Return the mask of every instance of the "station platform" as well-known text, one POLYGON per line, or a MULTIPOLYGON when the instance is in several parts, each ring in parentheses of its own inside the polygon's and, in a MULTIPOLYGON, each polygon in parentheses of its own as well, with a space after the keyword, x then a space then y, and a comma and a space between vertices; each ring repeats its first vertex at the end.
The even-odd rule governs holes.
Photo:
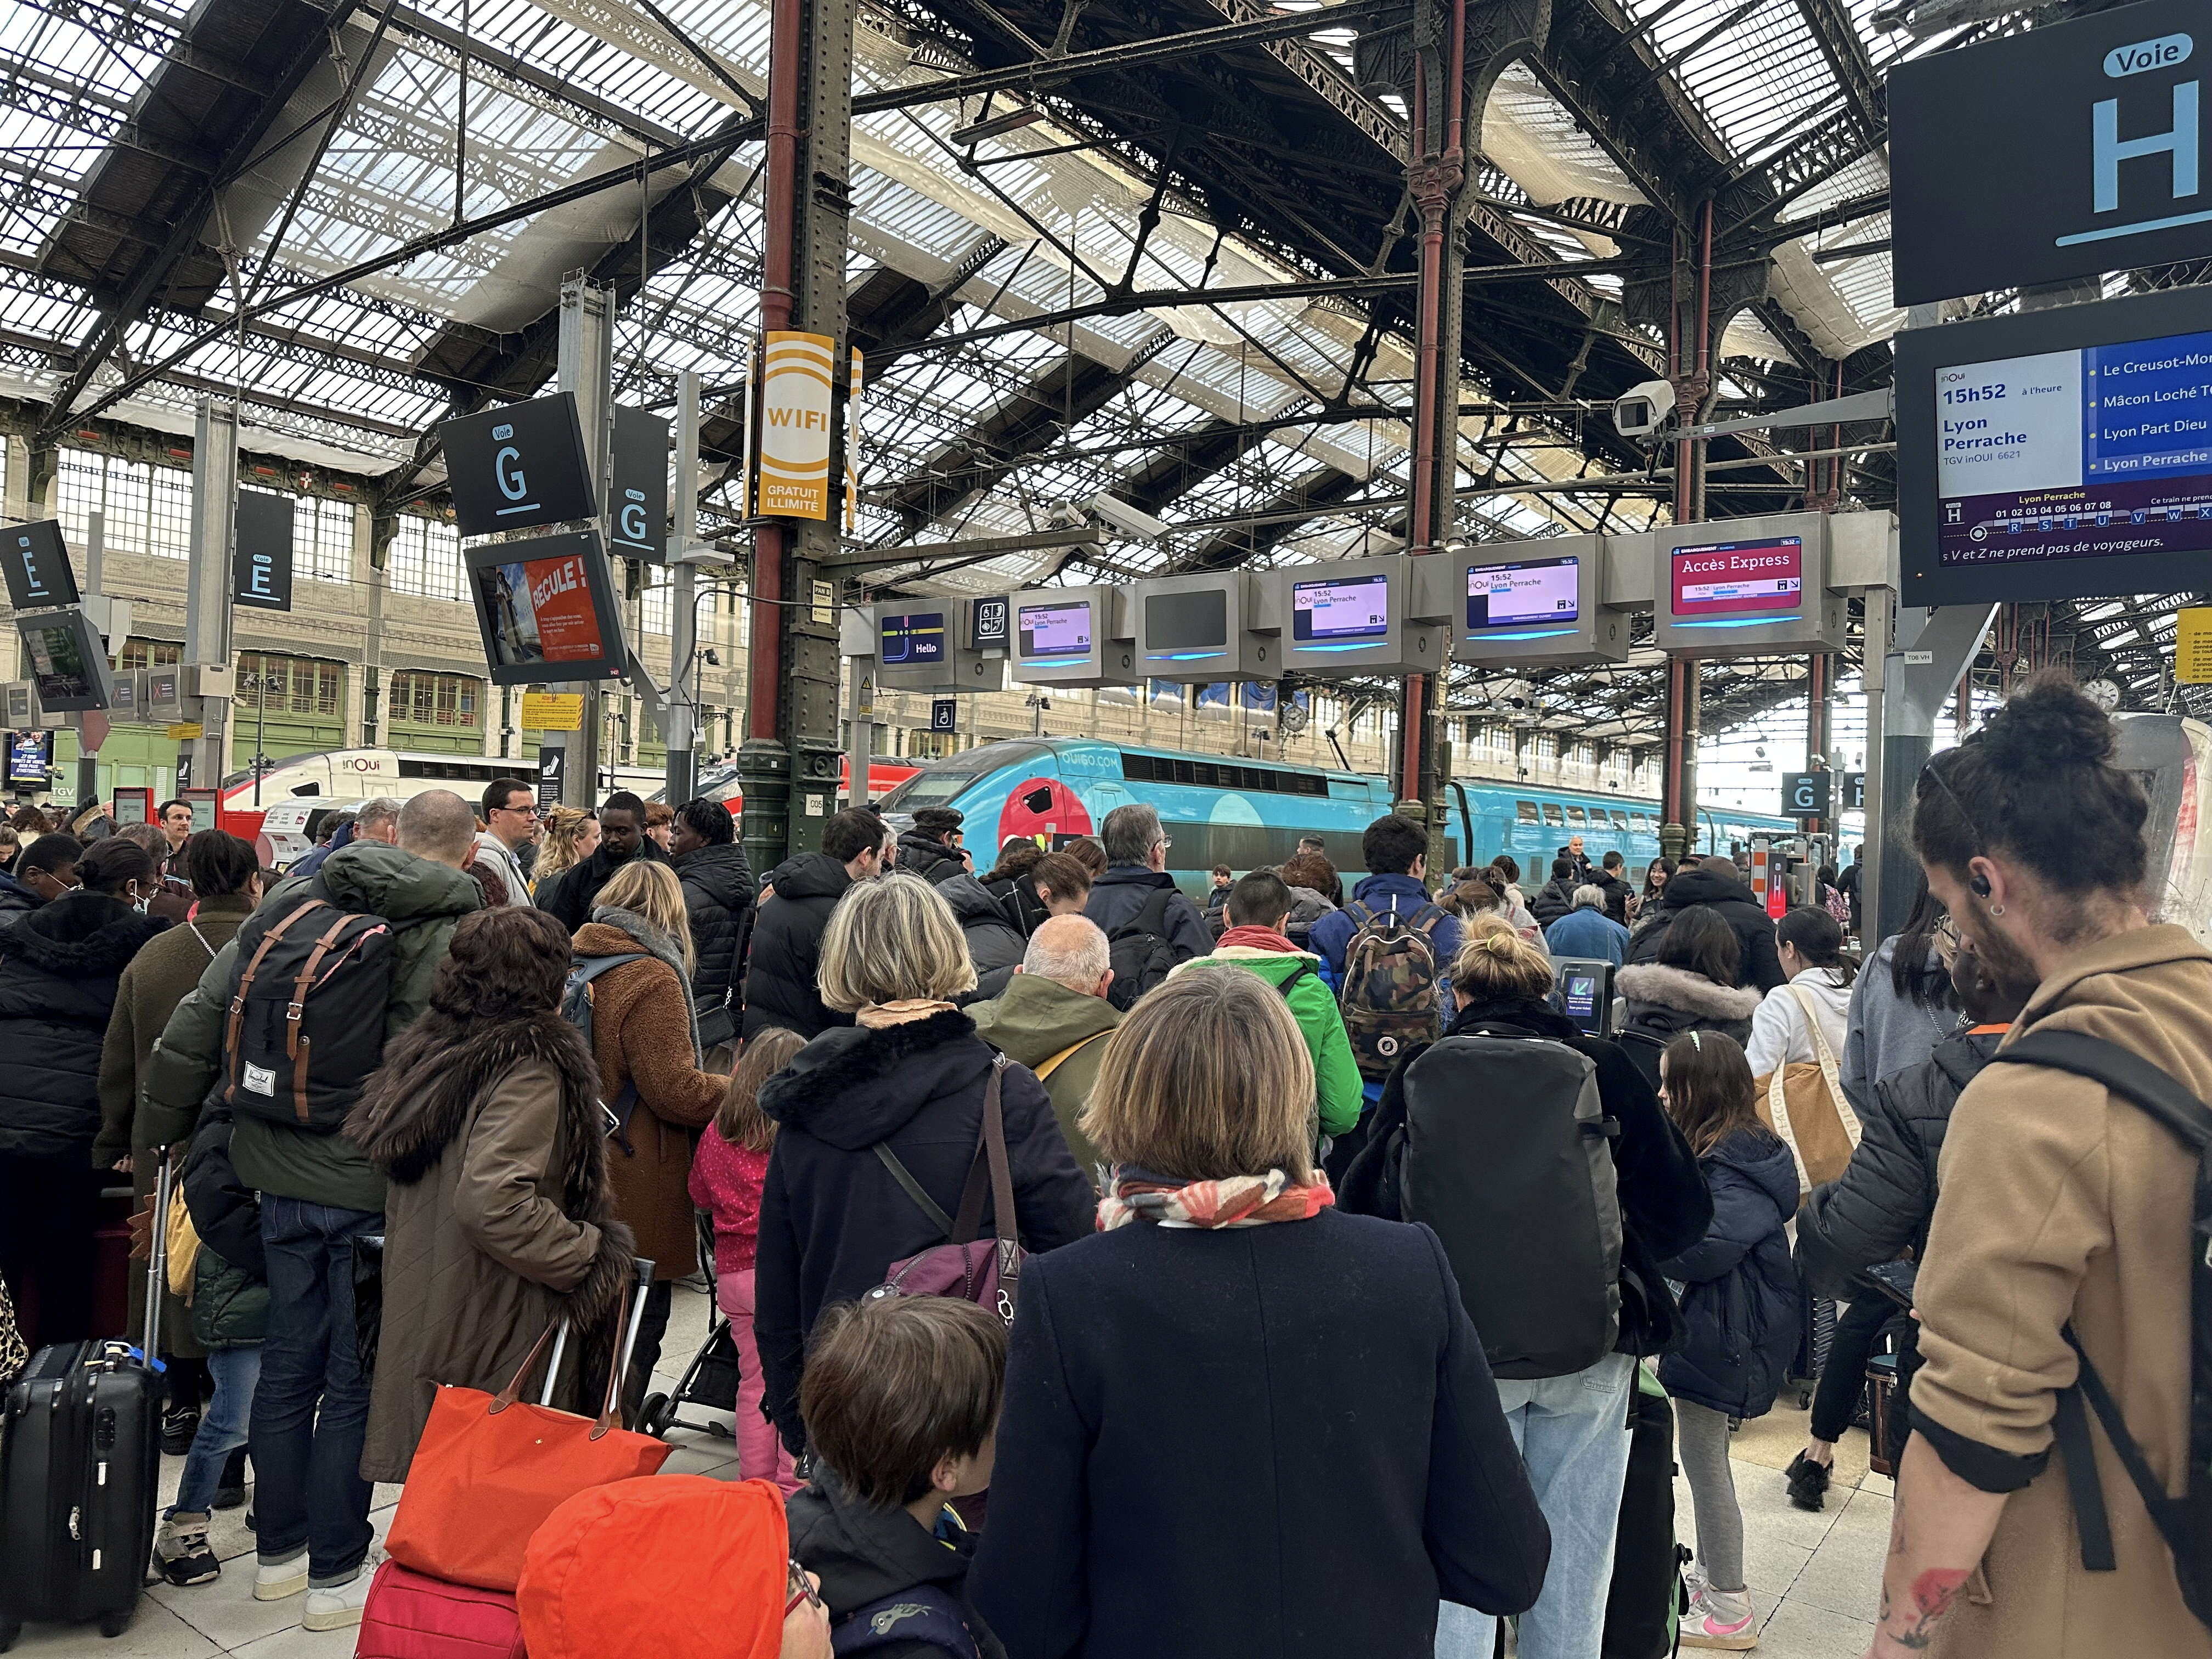
MULTIPOLYGON (((1808 1418, 1786 1394, 1770 1415, 1744 1426, 1731 1455, 1745 1525, 1747 1583, 1762 1625, 1758 1653, 1768 1659, 1860 1659, 1869 1642, 1890 1527, 1893 1482, 1866 1469, 1866 1436, 1855 1429, 1839 1446, 1826 1509, 1815 1516, 1791 1508, 1784 1492, 1782 1472, 1804 1443, 1808 1418)), ((12 1653, 66 1659, 349 1659, 355 1632, 311 1632, 300 1626, 305 1596, 266 1604, 252 1599, 253 1537, 244 1524, 244 1509, 216 1513, 210 1538, 226 1568, 218 1582, 185 1589, 150 1586, 129 1630, 112 1641, 101 1638, 95 1626, 27 1626, 12 1653)), ((712 1310, 706 1294, 678 1285, 655 1388, 668 1390, 703 1339, 712 1310)), ((679 1427, 669 1437, 677 1449, 664 1472, 735 1479, 738 1471, 732 1440, 679 1427)), ((379 1486, 371 1514, 380 1543, 400 1496, 398 1486, 379 1486)), ((1677 1478, 1678 1529, 1683 1542, 1695 1547, 1689 1489, 1677 1478)), ((163 1458, 162 1503, 173 1500, 184 1460, 163 1458)), ((703 1422, 727 1416, 691 1407, 685 1417, 703 1422)))

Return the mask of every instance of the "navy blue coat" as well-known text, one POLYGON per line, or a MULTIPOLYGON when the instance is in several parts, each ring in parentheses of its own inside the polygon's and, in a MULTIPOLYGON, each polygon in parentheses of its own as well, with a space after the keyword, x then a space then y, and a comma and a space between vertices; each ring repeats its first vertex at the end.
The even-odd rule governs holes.
POLYGON ((1680 1348, 1661 1358, 1659 1376, 1670 1395, 1742 1419, 1758 1418, 1771 1409, 1797 1347, 1801 1321, 1798 1283, 1784 1229, 1798 1206, 1799 1185, 1794 1159, 1780 1138, 1760 1127, 1736 1131, 1700 1160, 1713 1200, 1713 1220, 1703 1241, 1661 1267, 1668 1278, 1686 1284, 1679 1304, 1686 1334, 1680 1348))
POLYGON ((1495 1386, 1439 1243, 1428 1229, 1325 1211, 1311 1219, 1223 1231, 1170 1230, 1138 1223, 1087 1237, 1025 1264, 1010 1351, 987 1528, 968 1588, 1012 1659, 1227 1659, 1232 1656, 1357 1656, 1358 1659, 1431 1659, 1439 1597, 1504 1614, 1532 1606, 1548 1566, 1550 1535, 1501 1413, 1495 1386))

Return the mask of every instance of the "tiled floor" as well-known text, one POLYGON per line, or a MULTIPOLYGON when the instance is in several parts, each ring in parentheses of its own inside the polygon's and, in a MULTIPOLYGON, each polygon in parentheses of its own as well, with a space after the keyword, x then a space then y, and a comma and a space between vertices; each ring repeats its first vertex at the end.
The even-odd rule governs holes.
MULTIPOLYGON (((1759 1653, 1769 1659, 1859 1659, 1866 1646, 1888 1534, 1891 1482, 1865 1472, 1863 1437, 1854 1433, 1842 1448, 1826 1511, 1809 1516, 1787 1504, 1780 1472, 1803 1443, 1805 1416, 1785 1405, 1740 1434, 1733 1461, 1747 1533, 1747 1580, 1765 1626, 1759 1653)), ((149 1589, 129 1632, 110 1642, 91 1627, 27 1626, 14 1651, 52 1659, 206 1659, 223 1654, 243 1659, 349 1659, 352 1632, 308 1632, 298 1626, 305 1596, 265 1604, 251 1597, 253 1540, 237 1510, 216 1516, 212 1540, 226 1566, 221 1580, 184 1590, 161 1585, 149 1589)), ((659 1385, 668 1388, 704 1336, 708 1298, 678 1291, 659 1385)), ((678 1449, 665 1467, 670 1472, 735 1475, 735 1445, 725 1436, 678 1429, 670 1437, 678 1449)), ((377 1488, 374 1516, 380 1538, 398 1497, 397 1487, 377 1488)), ((1685 1542, 1694 1543, 1688 1488, 1678 1481, 1678 1527, 1685 1542)), ((164 1460, 165 1500, 173 1493, 182 1460, 164 1460)), ((727 1423, 726 1415, 692 1410, 688 1418, 727 1423)))

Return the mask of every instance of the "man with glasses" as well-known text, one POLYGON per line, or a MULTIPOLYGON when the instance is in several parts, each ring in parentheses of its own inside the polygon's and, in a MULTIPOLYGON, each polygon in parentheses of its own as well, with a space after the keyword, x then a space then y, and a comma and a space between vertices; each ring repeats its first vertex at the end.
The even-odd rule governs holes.
POLYGON ((51 832, 37 839, 21 854, 13 876, 0 875, 0 936, 25 915, 79 885, 75 870, 83 848, 73 836, 51 832))
POLYGON ((501 777, 488 784, 482 799, 483 830, 476 836, 473 865, 482 867, 504 891, 503 903, 526 905, 533 903, 520 860, 520 850, 538 838, 540 821, 532 784, 514 777, 501 777))
POLYGON ((1141 994, 1162 982, 1174 965, 1212 952, 1212 938, 1192 898, 1182 893, 1168 871, 1168 855, 1172 844, 1154 807, 1129 803, 1108 813, 1100 830, 1109 866, 1094 881, 1084 913, 1109 936, 1115 979, 1109 1000, 1125 1010, 1141 994))

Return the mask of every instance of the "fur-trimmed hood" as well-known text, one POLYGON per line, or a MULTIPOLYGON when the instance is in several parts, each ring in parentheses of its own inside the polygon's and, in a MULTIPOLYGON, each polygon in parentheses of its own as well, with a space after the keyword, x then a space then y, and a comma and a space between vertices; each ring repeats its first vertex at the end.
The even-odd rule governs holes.
POLYGON ((1614 982, 1619 994, 1632 1003, 1654 1004, 1705 1019, 1724 1021, 1749 1021, 1764 999, 1758 988, 1723 987, 1698 974, 1670 966, 1647 964, 1621 969, 1614 982))
POLYGON ((563 1116, 571 1148, 570 1166, 562 1175, 563 1209, 577 1219, 595 1220, 605 1193, 598 1070, 578 1030, 553 1011, 523 1019, 464 1023, 434 1008, 392 1043, 345 1124, 344 1133, 398 1185, 412 1185, 427 1175, 463 1128, 480 1097, 517 1065, 531 1060, 551 1062, 562 1078, 563 1116))
POLYGON ((933 1101, 973 1091, 992 1063, 993 1050, 977 1034, 973 1019, 959 1010, 946 1010, 921 1019, 873 1029, 860 1026, 833 1029, 812 1039, 787 1067, 764 1084, 758 1099, 763 1112, 781 1125, 800 1127, 827 1144, 847 1151, 864 1148, 893 1133, 933 1101))

